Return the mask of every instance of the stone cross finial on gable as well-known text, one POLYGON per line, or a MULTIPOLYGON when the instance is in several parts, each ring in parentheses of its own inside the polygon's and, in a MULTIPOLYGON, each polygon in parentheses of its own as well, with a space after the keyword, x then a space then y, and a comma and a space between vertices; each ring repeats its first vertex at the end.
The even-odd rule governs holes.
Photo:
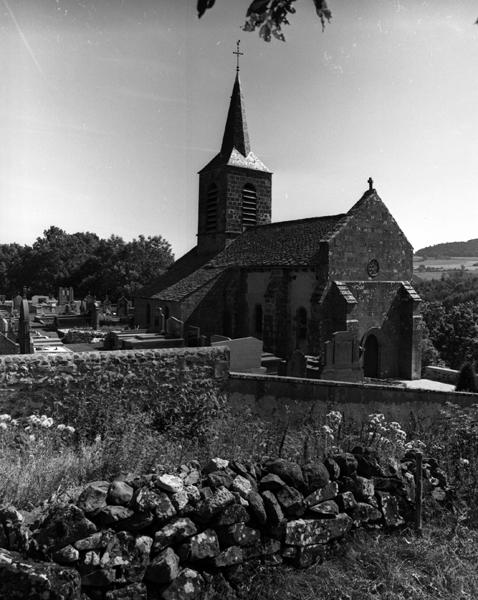
POLYGON ((369 187, 369 191, 372 191, 373 189, 373 180, 370 176, 368 180, 369 187))
POLYGON ((239 64, 239 57, 245 54, 242 52, 240 52, 240 41, 239 39, 236 43, 236 51, 232 53, 237 56, 237 63, 236 70, 238 74, 240 69, 239 64))

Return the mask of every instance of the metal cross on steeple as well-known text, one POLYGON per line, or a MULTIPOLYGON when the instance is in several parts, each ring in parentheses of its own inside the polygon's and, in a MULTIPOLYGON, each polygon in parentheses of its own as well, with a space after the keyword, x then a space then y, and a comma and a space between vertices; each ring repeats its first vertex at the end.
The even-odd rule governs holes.
POLYGON ((369 191, 372 191, 373 189, 373 180, 370 176, 368 180, 369 187, 369 191))
POLYGON ((236 45, 237 47, 235 52, 232 53, 237 56, 237 63, 236 70, 238 74, 240 69, 239 64, 239 57, 245 54, 242 52, 240 52, 240 41, 239 39, 236 43, 236 45))

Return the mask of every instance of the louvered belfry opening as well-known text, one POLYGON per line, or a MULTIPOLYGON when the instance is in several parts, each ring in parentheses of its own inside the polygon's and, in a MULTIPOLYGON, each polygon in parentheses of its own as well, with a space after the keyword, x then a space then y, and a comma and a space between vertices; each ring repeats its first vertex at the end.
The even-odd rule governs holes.
POLYGON ((242 194, 242 225, 244 230, 250 227, 256 226, 257 222, 257 196, 255 187, 251 184, 246 184, 243 189, 242 194))
POLYGON ((215 231, 217 226, 218 200, 218 189, 217 185, 213 183, 209 188, 207 194, 207 200, 206 223, 206 233, 211 233, 215 231))

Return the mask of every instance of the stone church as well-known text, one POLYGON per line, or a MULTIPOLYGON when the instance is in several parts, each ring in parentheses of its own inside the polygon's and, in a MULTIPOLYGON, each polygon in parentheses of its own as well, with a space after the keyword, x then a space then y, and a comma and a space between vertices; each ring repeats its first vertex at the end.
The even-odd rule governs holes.
POLYGON ((286 359, 297 349, 318 358, 325 378, 328 369, 356 368, 370 377, 415 379, 420 376, 421 364, 420 344, 421 318, 419 312, 420 299, 410 284, 412 276, 412 247, 369 181, 369 188, 347 213, 271 223, 271 172, 251 149, 240 79, 236 74, 220 152, 199 173, 199 207, 197 245, 177 261, 157 280, 140 290, 135 300, 135 321, 138 326, 158 331, 160 308, 166 317, 174 316, 187 326, 197 326, 205 336, 217 334, 233 337, 253 336, 263 340, 264 349, 286 359))

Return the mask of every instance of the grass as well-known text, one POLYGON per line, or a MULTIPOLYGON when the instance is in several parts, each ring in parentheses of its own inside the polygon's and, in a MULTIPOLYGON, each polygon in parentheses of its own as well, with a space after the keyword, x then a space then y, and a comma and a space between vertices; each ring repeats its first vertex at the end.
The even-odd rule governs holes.
MULTIPOLYGON (((336 445, 348 450, 358 443, 373 444, 384 459, 406 449, 401 441, 404 434, 396 423, 387 423, 381 415, 372 415, 367 424, 344 424, 332 410, 327 424, 306 422, 292 429, 283 423, 262 421, 250 412, 233 414, 222 397, 212 390, 195 394, 193 390, 173 391, 168 402, 139 404, 130 394, 104 389, 101 394, 69 399, 69 406, 75 405, 77 410, 71 421, 77 431, 70 434, 56 422, 46 428, 23 417, 16 424, 8 417, 0 416, 0 503, 12 503, 20 509, 31 509, 53 495, 75 492, 88 481, 112 478, 130 473, 145 473, 160 465, 172 469, 192 459, 203 461, 213 456, 250 461, 266 456, 280 455, 300 462, 317 456, 336 445)), ((433 600, 440 599, 465 600, 478 598, 478 531, 463 524, 478 524, 477 504, 478 492, 478 406, 467 411, 450 405, 436 424, 435 430, 428 432, 430 453, 437 457, 456 487, 456 503, 453 514, 429 509, 423 536, 417 538, 411 530, 392 534, 379 531, 357 531, 329 561, 305 570, 259 567, 248 574, 242 596, 248 600, 433 600)))
POLYGON ((407 530, 401 533, 387 534, 360 530, 344 545, 341 554, 323 563, 301 571, 289 568, 264 568, 254 572, 247 595, 248 600, 444 600, 475 600, 478 596, 478 532, 464 527, 456 528, 454 523, 426 525, 422 538, 407 530))

